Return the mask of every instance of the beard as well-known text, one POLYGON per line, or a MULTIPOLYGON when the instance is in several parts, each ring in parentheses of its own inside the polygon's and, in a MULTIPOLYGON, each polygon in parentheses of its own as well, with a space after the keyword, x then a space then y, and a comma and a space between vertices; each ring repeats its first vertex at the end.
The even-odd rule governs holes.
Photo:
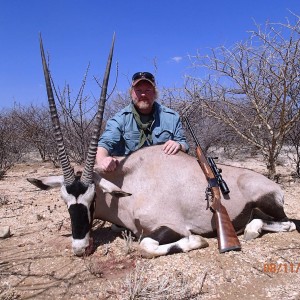
POLYGON ((141 101, 133 100, 133 102, 136 108, 142 112, 142 114, 144 110, 151 112, 154 101, 155 100, 151 101, 148 99, 144 99, 146 100, 139 100, 141 101))

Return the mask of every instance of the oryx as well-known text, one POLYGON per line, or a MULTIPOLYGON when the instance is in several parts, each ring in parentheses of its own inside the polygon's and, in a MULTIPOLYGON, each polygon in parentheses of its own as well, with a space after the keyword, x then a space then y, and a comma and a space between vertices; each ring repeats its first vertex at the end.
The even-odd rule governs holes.
MULTIPOLYGON (((62 176, 56 176, 39 179, 27 179, 32 183, 43 189, 61 186, 61 196, 67 205, 70 215, 72 227, 72 245, 75 255, 83 255, 89 247, 91 223, 96 218, 126 227, 141 239, 140 246, 143 255, 150 257, 191 250, 209 245, 203 237, 216 237, 216 229, 212 213, 207 207, 205 197, 207 182, 195 158, 182 152, 169 156, 163 153, 161 145, 143 148, 126 157, 118 158, 120 162, 116 171, 109 173, 101 173, 94 164, 103 113, 114 43, 112 45, 106 69, 97 118, 98 122, 92 137, 84 170, 81 177, 76 177, 66 154, 55 106, 49 75, 41 41, 41 50, 47 90, 63 174, 62 176)), ((222 166, 223 173, 231 192, 221 201, 226 208, 236 230, 245 229, 245 239, 251 239, 259 236, 262 230, 275 231, 291 231, 295 229, 295 224, 288 220, 283 208, 284 200, 283 192, 277 184, 262 175, 247 169, 227 166, 222 166), (257 216, 264 217, 258 220, 257 216)))

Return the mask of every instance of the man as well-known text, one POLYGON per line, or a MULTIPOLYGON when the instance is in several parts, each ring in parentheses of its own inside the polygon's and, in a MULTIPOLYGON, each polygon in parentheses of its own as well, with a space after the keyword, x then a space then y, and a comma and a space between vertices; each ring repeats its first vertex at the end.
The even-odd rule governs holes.
POLYGON ((119 112, 107 122, 105 130, 99 141, 96 159, 96 164, 102 171, 109 172, 114 171, 118 165, 118 161, 114 156, 119 156, 128 155, 142 147, 159 144, 163 144, 163 150, 167 155, 171 155, 175 154, 179 151, 187 152, 189 148, 185 138, 181 122, 178 113, 171 109, 159 104, 155 101, 158 94, 154 76, 148 72, 138 72, 133 75, 130 93, 132 103, 119 112))

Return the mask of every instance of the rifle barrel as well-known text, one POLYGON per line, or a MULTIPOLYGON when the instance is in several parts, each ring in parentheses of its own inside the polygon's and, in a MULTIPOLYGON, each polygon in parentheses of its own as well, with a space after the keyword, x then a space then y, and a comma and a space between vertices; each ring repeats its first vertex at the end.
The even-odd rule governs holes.
POLYGON ((184 119, 192 136, 193 140, 194 139, 196 146, 201 148, 200 145, 200 144, 196 136, 190 123, 187 117, 185 116, 184 115, 184 119))

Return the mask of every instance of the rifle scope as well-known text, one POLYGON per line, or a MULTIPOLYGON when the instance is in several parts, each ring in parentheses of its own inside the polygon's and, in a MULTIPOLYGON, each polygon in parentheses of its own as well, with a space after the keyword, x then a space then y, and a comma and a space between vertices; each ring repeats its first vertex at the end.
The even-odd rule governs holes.
POLYGON ((214 161, 214 159, 217 159, 217 157, 213 158, 212 157, 208 157, 207 159, 210 166, 217 180, 222 193, 225 195, 230 193, 228 186, 222 177, 220 173, 223 171, 217 167, 214 161))

